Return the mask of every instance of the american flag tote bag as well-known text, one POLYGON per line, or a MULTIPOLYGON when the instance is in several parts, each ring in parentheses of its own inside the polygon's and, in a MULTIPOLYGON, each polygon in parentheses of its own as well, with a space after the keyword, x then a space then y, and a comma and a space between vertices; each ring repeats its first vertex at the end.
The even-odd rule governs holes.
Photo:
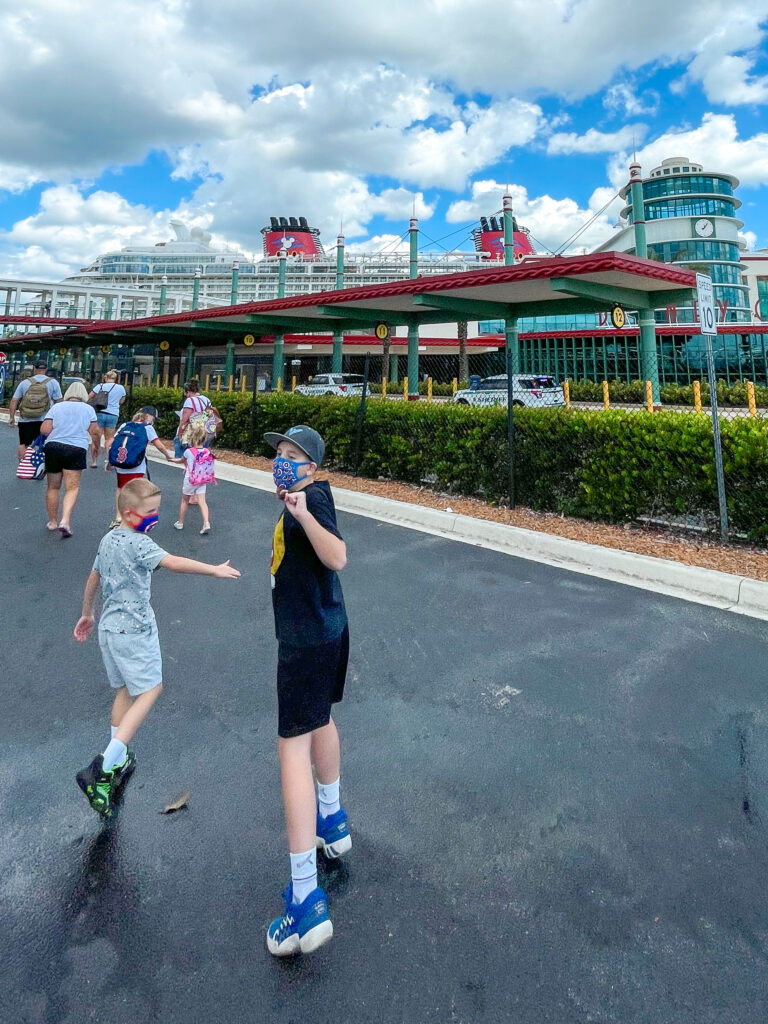
POLYGON ((45 472, 45 465, 43 447, 45 440, 43 436, 39 436, 32 444, 28 446, 22 459, 18 465, 16 473, 17 478, 22 479, 41 479, 45 472))

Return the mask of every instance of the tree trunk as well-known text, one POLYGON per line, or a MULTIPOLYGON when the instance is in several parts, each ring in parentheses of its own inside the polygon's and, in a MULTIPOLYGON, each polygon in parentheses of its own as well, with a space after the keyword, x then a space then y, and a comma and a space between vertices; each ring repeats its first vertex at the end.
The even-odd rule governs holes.
POLYGON ((460 386, 467 383, 469 378, 469 373, 467 347, 468 324, 467 321, 462 320, 457 322, 457 335, 459 347, 459 378, 460 386))

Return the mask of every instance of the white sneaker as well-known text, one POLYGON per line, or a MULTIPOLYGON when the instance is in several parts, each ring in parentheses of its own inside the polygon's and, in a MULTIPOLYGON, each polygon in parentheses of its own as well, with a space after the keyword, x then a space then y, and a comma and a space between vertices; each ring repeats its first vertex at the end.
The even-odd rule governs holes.
POLYGON ((177 521, 173 523, 173 528, 177 530, 183 530, 184 526, 182 522, 178 521, 177 521))
POLYGON ((211 529, 211 527, 210 523, 205 523, 200 531, 200 535, 205 535, 209 533, 211 529))

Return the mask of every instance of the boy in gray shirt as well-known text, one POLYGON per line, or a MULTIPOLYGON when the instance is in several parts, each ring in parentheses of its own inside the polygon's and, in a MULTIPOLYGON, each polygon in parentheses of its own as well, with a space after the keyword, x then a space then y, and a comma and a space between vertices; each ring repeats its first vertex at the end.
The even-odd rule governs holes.
POLYGON ((77 773, 76 780, 94 810, 108 818, 113 812, 113 802, 117 791, 135 769, 136 759, 128 745, 145 719, 162 690, 162 663, 157 628, 151 604, 151 573, 160 566, 175 572, 209 575, 225 579, 237 579, 242 575, 227 562, 215 565, 168 554, 146 535, 158 522, 161 491, 153 482, 141 479, 128 482, 119 492, 118 503, 121 525, 103 537, 85 588, 82 612, 74 631, 75 640, 85 642, 93 629, 95 596, 100 584, 102 589, 102 612, 98 631, 101 654, 111 687, 116 690, 111 716, 111 740, 102 754, 98 754, 88 766, 77 773))

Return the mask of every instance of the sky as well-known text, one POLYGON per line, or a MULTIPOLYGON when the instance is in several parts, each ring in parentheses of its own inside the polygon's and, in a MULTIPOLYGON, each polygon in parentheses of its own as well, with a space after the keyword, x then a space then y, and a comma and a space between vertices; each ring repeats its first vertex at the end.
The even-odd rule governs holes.
POLYGON ((472 250, 470 231, 479 216, 495 214, 509 185, 518 221, 529 229, 539 251, 582 252, 605 242, 615 232, 634 146, 645 175, 664 158, 679 155, 737 176, 747 247, 768 248, 768 0, 642 0, 389 0, 365 5, 356 0, 297 0, 284 4, 254 0, 125 0, 27 0, 0 10, 0 277, 59 281, 105 251, 172 239, 174 217, 211 233, 215 242, 259 255, 268 216, 305 216, 331 249, 341 225, 350 251, 400 248, 414 208, 419 219, 421 249, 472 250))

